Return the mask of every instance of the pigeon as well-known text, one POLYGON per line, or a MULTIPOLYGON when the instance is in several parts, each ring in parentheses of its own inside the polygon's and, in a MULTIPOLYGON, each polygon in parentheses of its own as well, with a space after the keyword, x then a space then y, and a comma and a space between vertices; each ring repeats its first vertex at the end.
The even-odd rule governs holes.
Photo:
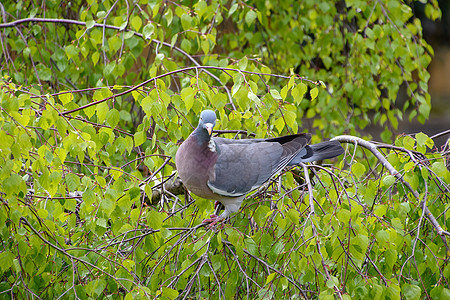
POLYGON ((214 214, 204 221, 212 226, 238 211, 246 195, 259 188, 287 167, 337 157, 345 152, 338 141, 327 141, 312 145, 308 145, 311 138, 311 133, 301 133, 266 139, 230 139, 212 136, 213 130, 216 123, 216 113, 211 110, 205 110, 201 112, 198 126, 182 144, 177 151, 175 160, 178 174, 186 188, 192 193, 202 198, 213 200, 221 203, 224 207, 223 213, 219 216, 214 214))

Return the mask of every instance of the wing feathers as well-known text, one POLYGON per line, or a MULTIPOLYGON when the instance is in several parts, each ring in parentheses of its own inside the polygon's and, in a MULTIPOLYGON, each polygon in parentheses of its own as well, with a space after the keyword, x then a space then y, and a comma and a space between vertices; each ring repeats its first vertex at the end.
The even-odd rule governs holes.
POLYGON ((261 139, 249 140, 234 140, 219 138, 214 138, 216 145, 218 156, 214 172, 215 176, 208 181, 208 185, 215 193, 226 196, 232 196, 236 197, 244 195, 259 187, 289 164, 292 159, 306 146, 310 139, 310 134, 298 134, 296 135, 287 136, 265 140, 261 139))

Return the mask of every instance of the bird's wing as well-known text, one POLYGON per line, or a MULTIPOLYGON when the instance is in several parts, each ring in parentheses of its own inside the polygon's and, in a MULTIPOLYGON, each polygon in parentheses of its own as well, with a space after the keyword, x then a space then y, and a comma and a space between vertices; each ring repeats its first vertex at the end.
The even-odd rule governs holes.
POLYGON ((216 143, 217 159, 214 169, 213 176, 208 182, 209 188, 215 193, 226 196, 235 197, 244 195, 258 188, 287 165, 308 142, 309 138, 302 135, 297 135, 285 140, 274 139, 262 140, 234 140, 219 138, 212 139, 216 143))
POLYGON ((280 161, 283 151, 282 146, 278 143, 271 143, 262 141, 253 143, 238 143, 234 144, 229 142, 221 143, 215 139, 218 155, 216 163, 214 167, 213 177, 208 181, 208 185, 213 192, 221 195, 233 197, 242 196, 259 187, 272 176, 280 161))

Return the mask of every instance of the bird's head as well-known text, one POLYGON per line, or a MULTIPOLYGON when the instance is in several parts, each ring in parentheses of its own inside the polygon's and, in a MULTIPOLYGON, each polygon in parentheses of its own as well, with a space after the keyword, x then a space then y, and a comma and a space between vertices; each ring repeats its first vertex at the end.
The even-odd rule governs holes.
POLYGON ((205 129, 208 133, 209 136, 213 135, 212 134, 213 129, 216 123, 216 115, 214 111, 210 110, 205 110, 201 112, 198 128, 205 129))

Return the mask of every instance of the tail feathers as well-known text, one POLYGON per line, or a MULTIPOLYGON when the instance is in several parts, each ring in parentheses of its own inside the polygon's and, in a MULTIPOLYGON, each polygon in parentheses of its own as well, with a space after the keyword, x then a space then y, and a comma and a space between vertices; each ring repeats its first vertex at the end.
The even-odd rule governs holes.
POLYGON ((311 145, 307 145, 288 165, 296 165, 302 163, 310 162, 333 158, 338 156, 344 153, 344 149, 343 149, 338 141, 328 141, 315 144, 311 145))

